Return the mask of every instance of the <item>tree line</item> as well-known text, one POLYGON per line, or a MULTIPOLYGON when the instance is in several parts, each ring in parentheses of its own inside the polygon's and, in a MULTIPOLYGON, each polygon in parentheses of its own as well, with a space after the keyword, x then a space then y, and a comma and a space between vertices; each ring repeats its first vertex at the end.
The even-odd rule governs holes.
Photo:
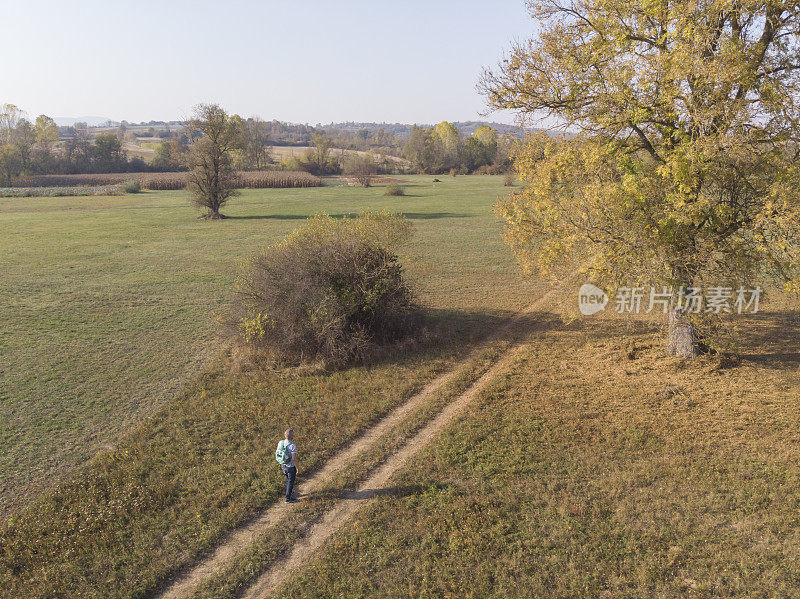
POLYGON ((496 130, 486 125, 479 126, 472 135, 464 138, 454 124, 444 121, 435 126, 427 128, 416 125, 412 128, 409 137, 402 150, 402 156, 410 162, 414 170, 420 173, 437 174, 448 172, 459 173, 469 173, 477 171, 497 173, 506 171, 511 165, 512 151, 517 139, 508 134, 500 136, 496 130))
MULTIPOLYGON (((347 174, 351 171, 393 172, 403 170, 429 174, 482 172, 497 173, 508 170, 516 137, 508 133, 501 135, 487 125, 478 126, 472 135, 463 135, 453 123, 443 122, 433 127, 412 126, 407 137, 397 135, 389 128, 348 130, 330 125, 324 128, 232 116, 236 121, 240 139, 230 154, 231 165, 238 170, 258 170, 270 168, 305 171, 317 175, 347 174), (277 165, 271 148, 276 145, 311 146, 303 154, 286 158, 277 165), (372 163, 367 167, 365 159, 358 160, 336 149, 369 153, 372 163), (409 162, 408 167, 389 157, 403 158, 409 162)), ((153 127, 137 132, 127 122, 93 135, 84 122, 60 128, 50 116, 40 115, 32 122, 23 110, 11 103, 0 106, 0 182, 8 186, 18 175, 132 172, 167 172, 191 170, 190 147, 201 133, 190 125, 172 129, 157 130, 153 127), (126 148, 139 143, 144 134, 155 154, 147 161, 138 156, 130 156, 126 148)))
MULTIPOLYGON (((114 131, 105 131, 93 136, 81 125, 60 129, 51 117, 41 114, 32 123, 26 116, 25 112, 13 104, 5 104, 0 107, 0 182, 9 186, 18 175, 134 172, 187 170, 191 168, 190 147, 203 133, 189 126, 180 129, 156 145, 154 157, 148 162, 139 157, 129 157, 125 147, 126 142, 136 141, 134 134, 122 125, 114 131)), ((252 118, 246 120, 234 114, 237 125, 237 143, 231 157, 233 166, 240 170, 260 170, 272 164, 271 149, 275 124, 252 118)))

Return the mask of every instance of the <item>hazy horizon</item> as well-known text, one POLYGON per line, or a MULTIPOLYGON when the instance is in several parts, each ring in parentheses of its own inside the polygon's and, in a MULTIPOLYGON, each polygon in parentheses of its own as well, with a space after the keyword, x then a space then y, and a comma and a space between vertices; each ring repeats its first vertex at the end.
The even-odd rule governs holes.
POLYGON ((415 0, 400 5, 350 0, 336 5, 313 0, 302 6, 249 0, 232 1, 222 10, 207 0, 176 0, 167 6, 148 0, 138 3, 105 3, 94 0, 68 4, 47 0, 33 0, 6 8, 9 26, 0 40, 0 50, 16 59, 7 66, 0 92, 0 102, 14 103, 33 117, 41 113, 58 118, 78 118, 89 115, 120 121, 184 120, 198 102, 217 102, 233 113, 296 123, 366 122, 407 123, 483 120, 513 123, 511 115, 499 113, 481 114, 487 107, 475 87, 482 69, 496 64, 513 41, 528 38, 535 32, 522 0, 502 0, 492 3, 443 1, 434 6, 415 0))

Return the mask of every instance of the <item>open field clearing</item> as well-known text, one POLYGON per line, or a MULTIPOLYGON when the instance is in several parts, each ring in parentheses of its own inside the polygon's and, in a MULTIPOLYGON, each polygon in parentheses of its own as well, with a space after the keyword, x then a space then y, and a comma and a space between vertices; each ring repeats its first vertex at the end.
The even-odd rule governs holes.
POLYGON ((9 57, 0 112, 0 599, 593 598, 800 598, 800 2, 554 0, 427 4, 423 15, 414 3, 239 3, 233 11, 196 3, 87 6, 48 0, 14 4, 0 44, 9 57), (385 28, 404 33, 393 45, 385 28))
POLYGON ((532 285, 520 281, 512 260, 502 245, 489 207, 504 190, 498 177, 463 177, 432 186, 428 177, 412 178, 408 196, 399 200, 382 197, 382 188, 359 189, 341 186, 302 190, 246 191, 225 210, 231 218, 217 225, 198 221, 183 192, 154 192, 106 198, 7 199, 0 202, 0 245, 5 257, 2 286, 2 396, 2 509, 21 502, 37 482, 50 484, 62 473, 116 442, 118 433, 171 399, 186 381, 196 377, 201 364, 216 353, 214 313, 224 309, 238 262, 255 249, 287 233, 316 211, 339 214, 391 207, 409 213, 417 232, 406 252, 409 275, 420 284, 421 299, 462 333, 477 334, 492 322, 491 317, 519 308, 530 295, 532 285), (493 290, 501 284, 512 291, 499 297, 493 290))
POLYGON ((73 251, 52 255, 45 240, 11 256, 33 264, 27 275, 21 267, 5 293, 21 288, 31 289, 27 304, 76 315, 53 328, 50 312, 29 310, 26 323, 48 328, 36 351, 24 343, 26 330, 12 323, 7 343, 13 373, 31 366, 28 377, 4 377, 8 426, 5 467, 19 489, 46 474, 48 483, 132 426, 134 432, 115 450, 100 457, 80 477, 45 495, 16 516, 4 533, 6 559, 0 566, 1 585, 28 596, 83 595, 124 596, 159 586, 181 564, 190 563, 225 531, 277 498, 279 473, 270 468, 275 434, 289 422, 303 427, 304 469, 313 470, 331 453, 463 355, 463 345, 496 326, 497 319, 539 294, 541 286, 519 281, 513 264, 504 253, 488 206, 503 190, 497 178, 466 177, 433 186, 419 177, 401 207, 417 225, 417 235, 406 252, 409 274, 420 286, 422 300, 451 333, 434 346, 400 354, 387 361, 334 373, 290 377, 230 373, 231 362, 222 356, 203 377, 178 394, 179 400, 138 426, 131 425, 176 395, 181 381, 194 379, 214 330, 211 313, 222 308, 233 274, 232 264, 255 247, 292 229, 304 216, 323 210, 334 214, 399 206, 381 195, 381 189, 327 188, 278 192, 248 192, 226 211, 232 218, 217 226, 194 218, 180 194, 149 193, 134 197, 21 204, 3 204, 4 220, 27 219, 27 229, 58 233, 58 223, 68 219, 70 230, 89 232, 80 239, 65 237, 73 251), (47 358, 58 346, 76 349, 63 370, 47 358), (41 368, 60 373, 58 382, 38 380, 34 372, 41 368), (105 308, 90 319, 77 318, 100 299, 105 308), (101 242, 108 247, 89 264, 82 259, 101 242), (92 268, 105 269, 104 285, 89 283, 98 275, 92 268), (513 292, 499 297, 492 288, 504 284, 513 292), (73 272, 68 284, 53 263, 73 272), (138 301, 144 288, 152 290, 146 301, 138 301), (79 283, 90 289, 85 295, 77 292, 79 283), (46 471, 36 460, 51 460, 46 471))
POLYGON ((141 142, 131 142, 127 141, 123 143, 123 148, 129 157, 134 158, 139 158, 146 161, 152 160, 156 153, 154 145, 158 143, 158 141, 141 142))
MULTIPOLYGON (((225 222, 198 221, 181 192, 152 192, 118 197, 15 199, 0 201, 4 249, 14 267, 0 297, 12 309, 3 330, 4 464, 4 509, 14 514, 1 530, 0 587, 12 596, 68 597, 185 596, 225 598, 276 590, 282 596, 448 594, 530 595, 727 593, 776 588, 790 595, 800 584, 791 574, 800 452, 800 357, 796 300, 772 301, 769 312, 740 321, 744 363, 732 369, 706 358, 695 364, 661 357, 662 336, 655 323, 598 316, 568 324, 543 311, 467 358, 468 349, 550 288, 519 277, 489 209, 506 190, 499 177, 408 177, 403 198, 385 198, 382 186, 364 189, 334 183, 316 189, 248 190, 230 204, 225 222), (416 227, 402 258, 441 336, 372 363, 331 373, 243 372, 216 340, 213 315, 224 309, 238 262, 256 248, 287 233, 313 213, 344 214, 388 208, 403 211, 416 227), (303 453, 304 502, 286 513, 270 506, 281 496, 281 474, 272 461, 276 441, 285 425, 296 426, 303 453), (509 353, 510 336, 527 341, 509 353)), ((549 311, 576 300, 570 285, 547 304, 549 311)))
POLYGON ((259 559, 279 548, 286 550, 288 540, 299 536, 304 537, 281 564, 260 576, 248 593, 261 596, 289 575, 360 506, 358 500, 368 499, 388 477, 405 466, 410 456, 441 430, 459 411, 464 409, 479 389, 493 379, 514 354, 506 349, 509 343, 526 335, 541 319, 541 309, 558 294, 553 289, 499 326, 462 362, 429 383, 419 392, 389 414, 325 463, 322 469, 301 482, 300 491, 305 498, 302 521, 279 504, 272 506, 222 540, 211 555, 183 574, 159 598, 174 599, 195 593, 204 594, 217 592, 215 585, 220 582, 232 588, 243 587, 249 582, 254 582, 252 566, 258 567, 259 559), (344 487, 358 483, 360 487, 353 492, 344 487), (283 543, 276 543, 276 534, 283 538, 283 543), (312 524, 313 528, 300 534, 312 524))
MULTIPOLYGON (((125 142, 123 146, 129 157, 136 157, 148 161, 152 160, 156 153, 156 147, 159 142, 158 138, 154 138, 148 141, 136 142, 125 142)), ((313 149, 311 146, 280 146, 276 145, 270 147, 270 153, 273 161, 278 163, 287 158, 301 158, 308 150, 313 149)), ((343 157, 349 154, 356 154, 365 155, 369 152, 354 150, 333 149, 332 154, 338 157, 343 157)), ((390 161, 401 166, 407 166, 409 162, 399 157, 391 156, 386 156, 390 161)))
MULTIPOLYGON (((310 146, 275 146, 271 146, 270 151, 273 161, 278 163, 287 158, 302 158, 305 153, 309 150, 315 149, 310 146)), ((332 155, 342 158, 350 154, 369 155, 369 152, 357 150, 334 148, 331 151, 332 155)), ((391 162, 403 167, 407 167, 411 164, 406 160, 396 156, 382 155, 391 162)))
MULTIPOLYGON (((535 336, 516 360, 470 410, 434 441, 324 548, 320 559, 310 561, 301 575, 274 593, 275 597, 362 596, 796 596, 800 591, 797 512, 800 493, 800 351, 797 313, 773 312, 748 319, 745 328, 749 336, 742 365, 728 370, 711 359, 692 364, 660 356, 661 338, 652 324, 595 317, 566 326, 558 321, 535 336)), ((219 581, 205 596, 225 596, 226 582, 219 581)))

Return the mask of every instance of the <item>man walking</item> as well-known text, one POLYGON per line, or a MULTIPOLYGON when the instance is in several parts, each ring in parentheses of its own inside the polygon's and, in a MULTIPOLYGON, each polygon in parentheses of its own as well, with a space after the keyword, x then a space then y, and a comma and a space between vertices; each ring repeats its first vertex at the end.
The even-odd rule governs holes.
POLYGON ((296 454, 297 450, 296 446, 293 442, 293 430, 289 429, 285 431, 285 439, 279 442, 276 452, 276 459, 279 463, 286 478, 286 484, 285 503, 294 503, 298 500, 292 497, 292 493, 298 471, 296 454))

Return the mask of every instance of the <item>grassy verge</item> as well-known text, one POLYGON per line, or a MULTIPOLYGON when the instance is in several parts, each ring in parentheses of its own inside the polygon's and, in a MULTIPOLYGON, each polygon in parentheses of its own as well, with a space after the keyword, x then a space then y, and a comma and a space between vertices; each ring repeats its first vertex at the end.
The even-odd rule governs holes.
POLYGON ((800 590, 800 439, 798 323, 796 314, 764 314, 743 324, 750 341, 741 366, 727 369, 710 360, 691 365, 659 357, 661 337, 648 325, 595 320, 549 331, 536 340, 515 366, 487 392, 472 412, 458 420, 394 482, 401 493, 380 496, 324 550, 322 557, 275 595, 296 597, 343 596, 796 596, 800 590))

